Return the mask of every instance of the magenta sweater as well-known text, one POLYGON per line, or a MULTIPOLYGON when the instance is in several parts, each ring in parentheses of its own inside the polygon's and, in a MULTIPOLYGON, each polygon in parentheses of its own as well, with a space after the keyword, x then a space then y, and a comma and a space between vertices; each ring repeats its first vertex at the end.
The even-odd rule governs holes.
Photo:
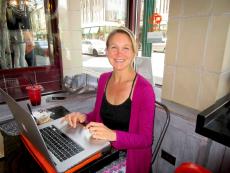
MULTIPOLYGON (((128 132, 122 131, 117 130, 116 133, 117 137, 117 141, 111 143, 114 148, 119 149, 127 149, 126 173, 149 173, 151 165, 152 150, 153 134, 154 123, 155 101, 155 95, 152 87, 150 83, 139 74, 138 73, 136 84, 133 93, 131 111, 129 130, 128 132)), ((100 110, 106 83, 108 79, 111 74, 111 72, 105 73, 100 76, 98 83, 98 87, 96 100, 94 110, 87 114, 87 121, 91 121, 102 122, 100 114, 100 110)))

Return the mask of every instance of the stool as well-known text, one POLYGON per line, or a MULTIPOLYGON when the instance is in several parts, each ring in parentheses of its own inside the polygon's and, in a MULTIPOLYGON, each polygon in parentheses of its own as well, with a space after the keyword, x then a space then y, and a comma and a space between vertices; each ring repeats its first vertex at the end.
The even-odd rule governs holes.
POLYGON ((177 167, 174 173, 212 173, 212 172, 201 166, 191 162, 185 162, 183 163, 179 166, 177 167))

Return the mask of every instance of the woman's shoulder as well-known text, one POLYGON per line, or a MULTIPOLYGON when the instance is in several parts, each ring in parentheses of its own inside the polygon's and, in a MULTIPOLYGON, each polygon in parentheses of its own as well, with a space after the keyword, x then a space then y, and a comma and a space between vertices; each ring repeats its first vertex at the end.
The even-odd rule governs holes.
POLYGON ((112 72, 105 72, 101 74, 100 77, 101 78, 109 77, 110 76, 112 72))
POLYGON ((137 72, 138 80, 137 84, 143 87, 145 86, 146 87, 151 87, 152 88, 153 87, 151 83, 145 78, 140 74, 138 73, 137 72))
POLYGON ((106 73, 102 73, 99 78, 100 79, 106 79, 110 76, 112 72, 104 72, 106 73))
POLYGON ((108 81, 107 80, 111 74, 113 72, 104 72, 106 73, 102 73, 99 78, 99 83, 102 82, 108 81))
POLYGON ((138 77, 136 84, 135 91, 136 94, 135 94, 138 98, 138 100, 142 100, 139 98, 143 98, 146 99, 146 97, 141 97, 144 96, 148 96, 150 98, 155 98, 155 93, 152 85, 146 78, 145 79, 142 75, 138 74, 137 73, 138 77))

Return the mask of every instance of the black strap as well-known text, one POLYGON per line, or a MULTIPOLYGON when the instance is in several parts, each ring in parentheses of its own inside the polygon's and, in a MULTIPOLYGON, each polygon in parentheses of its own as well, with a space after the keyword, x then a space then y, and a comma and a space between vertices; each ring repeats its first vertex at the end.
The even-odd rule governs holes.
POLYGON ((106 93, 108 83, 112 75, 112 73, 111 73, 107 81, 106 82, 105 88, 104 92, 106 93))
POLYGON ((129 96, 130 99, 132 93, 134 84, 137 76, 137 74, 136 72, 132 85, 131 90, 129 96))

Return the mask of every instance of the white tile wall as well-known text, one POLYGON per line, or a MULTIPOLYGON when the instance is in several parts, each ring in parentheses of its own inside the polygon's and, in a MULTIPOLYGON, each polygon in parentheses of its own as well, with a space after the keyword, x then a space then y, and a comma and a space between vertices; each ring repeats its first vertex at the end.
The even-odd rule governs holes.
POLYGON ((64 77, 66 75, 74 76, 72 75, 78 74, 82 72, 82 64, 81 43, 81 20, 80 5, 80 1, 70 0, 62 0, 60 1, 59 2, 59 25, 62 53, 63 73, 64 77))
POLYGON ((199 110, 203 110, 209 105, 215 102, 219 98, 230 92, 230 34, 230 0, 196 0, 192 1, 184 0, 171 0, 170 3, 169 17, 167 38, 167 43, 165 59, 165 73, 164 73, 162 97, 177 103, 199 110), (175 69, 173 72, 168 69, 175 69))

